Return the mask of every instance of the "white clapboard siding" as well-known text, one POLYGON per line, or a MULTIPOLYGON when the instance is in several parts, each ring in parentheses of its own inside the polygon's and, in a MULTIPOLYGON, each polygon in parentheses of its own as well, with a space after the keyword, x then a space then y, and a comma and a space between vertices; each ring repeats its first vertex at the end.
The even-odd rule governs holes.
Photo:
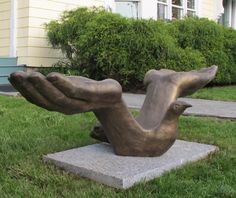
POLYGON ((45 57, 50 58, 50 57, 54 58, 62 56, 61 55, 59 51, 60 50, 55 50, 49 47, 32 47, 26 46, 28 47, 17 47, 20 49, 18 53, 18 56, 25 56, 26 53, 28 55, 26 56, 32 57, 30 56, 35 57, 45 57))
MULTIPOLYGON (((48 65, 50 66, 57 62, 58 62, 59 58, 58 56, 57 58, 47 57, 35 57, 31 56, 30 58, 21 56, 22 57, 18 57, 18 62, 21 61, 19 62, 23 62, 28 65, 38 65, 38 67, 44 67, 48 65)), ((60 58, 64 58, 62 57, 60 57, 60 58)))
POLYGON ((9 55, 10 45, 10 10, 11 6, 10 4, 10 0, 0 0, 0 56, 7 56, 9 55))
MULTIPOLYGON (((17 0, 17 15, 16 19, 17 29, 16 41, 18 61, 19 64, 26 64, 31 67, 46 66, 50 66, 61 58, 63 57, 59 50, 52 49, 48 42, 46 38, 45 24, 53 20, 58 19, 65 10, 70 10, 78 7, 85 6, 101 6, 104 4, 104 0, 17 0)), ((11 0, 0 0, 0 56, 9 56, 10 44, 10 26, 11 4, 11 0)))
POLYGON ((52 20, 58 19, 65 10, 70 10, 78 7, 85 6, 101 6, 104 4, 104 0, 39 0, 29 0, 29 5, 26 4, 19 9, 18 5, 18 17, 17 48, 18 62, 21 64, 26 64, 31 67, 39 67, 41 66, 46 67, 50 66, 59 60, 62 56, 59 50, 52 49, 47 40, 46 37, 45 27, 44 24, 49 22, 52 20))
POLYGON ((216 15, 217 9, 216 11, 217 5, 216 7, 216 2, 212 0, 204 0, 202 4, 201 3, 202 7, 199 9, 201 9, 201 13, 202 13, 201 17, 208 18, 208 19, 216 21, 217 20, 216 15))
POLYGON ((3 46, 5 47, 0 47, 0 56, 6 57, 7 56, 8 56, 10 48, 9 50, 9 47, 7 47, 3 46))
POLYGON ((9 47, 10 43, 10 40, 5 38, 0 38, 0 46, 3 47, 9 47))

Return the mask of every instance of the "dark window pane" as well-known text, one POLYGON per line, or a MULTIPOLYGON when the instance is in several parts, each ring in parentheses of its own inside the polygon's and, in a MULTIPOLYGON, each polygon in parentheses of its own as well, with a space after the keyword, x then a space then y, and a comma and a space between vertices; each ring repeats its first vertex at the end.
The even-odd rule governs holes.
POLYGON ((194 9, 195 9, 195 0, 188 0, 187 3, 187 8, 194 9))
POLYGON ((172 4, 174 5, 183 6, 183 4, 182 0, 172 0, 172 4))
POLYGON ((166 19, 167 17, 167 6, 162 4, 157 4, 157 18, 160 19, 166 19))
POLYGON ((191 17, 194 16, 195 16, 195 12, 193 11, 188 10, 187 12, 187 16, 191 17))
POLYGON ((172 17, 173 21, 175 19, 181 19, 182 17, 183 10, 179 8, 173 7, 172 8, 172 17))

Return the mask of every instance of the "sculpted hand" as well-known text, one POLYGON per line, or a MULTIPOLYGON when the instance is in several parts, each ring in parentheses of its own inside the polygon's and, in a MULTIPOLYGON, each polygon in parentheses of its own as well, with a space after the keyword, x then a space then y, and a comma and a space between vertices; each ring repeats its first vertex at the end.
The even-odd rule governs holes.
POLYGON ((61 74, 57 73, 50 73, 49 75, 45 76, 40 73, 36 72, 28 73, 20 71, 11 74, 9 80, 14 87, 30 102, 36 105, 46 109, 50 111, 57 111, 66 114, 72 114, 84 112, 91 111, 103 108, 108 108, 112 106, 116 103, 121 101, 122 89, 120 85, 117 81, 111 79, 107 79, 102 81, 97 81, 93 80, 83 77, 77 76, 73 76, 67 77, 61 74))
POLYGON ((193 94, 195 92, 206 85, 207 84, 215 77, 218 67, 215 65, 212 66, 207 68, 204 68, 199 70, 195 70, 187 72, 176 72, 172 70, 167 69, 155 70, 149 70, 146 74, 144 80, 144 84, 148 85, 148 84, 152 83, 156 83, 156 81, 165 78, 164 82, 165 81, 167 81, 178 87, 178 96, 176 97, 182 97, 193 94))
POLYGON ((205 85, 214 78, 217 70, 217 65, 196 71, 182 72, 177 72, 170 70, 150 70, 145 76, 144 82, 147 87, 147 91, 145 100, 139 114, 135 119, 122 99, 122 89, 120 85, 116 80, 108 79, 101 81, 97 81, 82 77, 76 76, 64 77, 66 76, 56 73, 50 73, 47 77, 37 72, 30 73, 20 72, 16 72, 11 75, 9 79, 13 86, 30 102, 51 111, 57 111, 66 114, 72 114, 90 111, 93 111, 95 115, 101 124, 101 126, 95 126, 91 136, 99 140, 109 142, 113 147, 115 153, 119 155, 132 156, 160 156, 169 149, 176 139, 178 135, 178 118, 185 109, 192 106, 183 102, 177 100, 178 97, 193 93, 205 85))

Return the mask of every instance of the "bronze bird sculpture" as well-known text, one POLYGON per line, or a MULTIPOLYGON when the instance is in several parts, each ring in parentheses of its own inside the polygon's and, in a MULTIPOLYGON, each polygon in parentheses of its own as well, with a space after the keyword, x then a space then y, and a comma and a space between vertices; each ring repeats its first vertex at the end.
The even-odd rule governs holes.
POLYGON ((217 66, 213 66, 196 71, 182 72, 176 72, 172 70, 163 69, 159 70, 151 70, 147 72, 144 79, 144 83, 146 87, 146 98, 138 116, 134 118, 128 109, 122 97, 122 88, 118 82, 112 79, 97 81, 79 76, 67 76, 57 73, 51 73, 45 76, 37 72, 28 73, 19 71, 11 74, 9 80, 14 87, 30 102, 47 110, 60 112, 66 114, 74 114, 91 111, 95 114, 101 125, 96 125, 91 133, 92 137, 105 142, 109 142, 117 155, 130 156, 159 156, 166 152, 173 144, 178 136, 178 119, 185 109, 192 106, 184 102, 177 101, 177 97, 185 96, 193 93, 207 84, 214 78, 217 70, 217 66))

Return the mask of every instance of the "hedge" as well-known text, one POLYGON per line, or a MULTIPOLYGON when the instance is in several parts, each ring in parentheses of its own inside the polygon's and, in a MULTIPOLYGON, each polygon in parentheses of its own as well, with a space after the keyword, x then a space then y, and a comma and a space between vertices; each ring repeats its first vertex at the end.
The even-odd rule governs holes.
POLYGON ((189 47, 193 49, 198 50, 205 57, 207 65, 211 65, 214 64, 219 66, 218 74, 214 82, 220 84, 230 84, 236 82, 236 46, 236 31, 232 29, 224 27, 206 19, 186 18, 185 20, 181 20, 175 21, 172 24, 176 29, 174 36, 177 40, 179 46, 184 49, 189 47))
POLYGON ((75 10, 64 12, 60 19, 52 21, 46 25, 48 39, 53 48, 60 49, 66 58, 55 65, 57 70, 59 65, 60 71, 82 75, 99 80, 106 78, 114 78, 127 87, 134 87, 138 85, 142 82, 144 75, 149 69, 159 69, 164 68, 173 69, 179 71, 186 71, 208 66, 215 64, 219 66, 219 71, 214 83, 221 84, 229 84, 236 83, 236 31, 216 24, 206 19, 190 18, 171 22, 138 19, 140 20, 131 19, 123 17, 117 14, 111 13, 99 8, 87 9, 89 8, 79 8, 75 10))

